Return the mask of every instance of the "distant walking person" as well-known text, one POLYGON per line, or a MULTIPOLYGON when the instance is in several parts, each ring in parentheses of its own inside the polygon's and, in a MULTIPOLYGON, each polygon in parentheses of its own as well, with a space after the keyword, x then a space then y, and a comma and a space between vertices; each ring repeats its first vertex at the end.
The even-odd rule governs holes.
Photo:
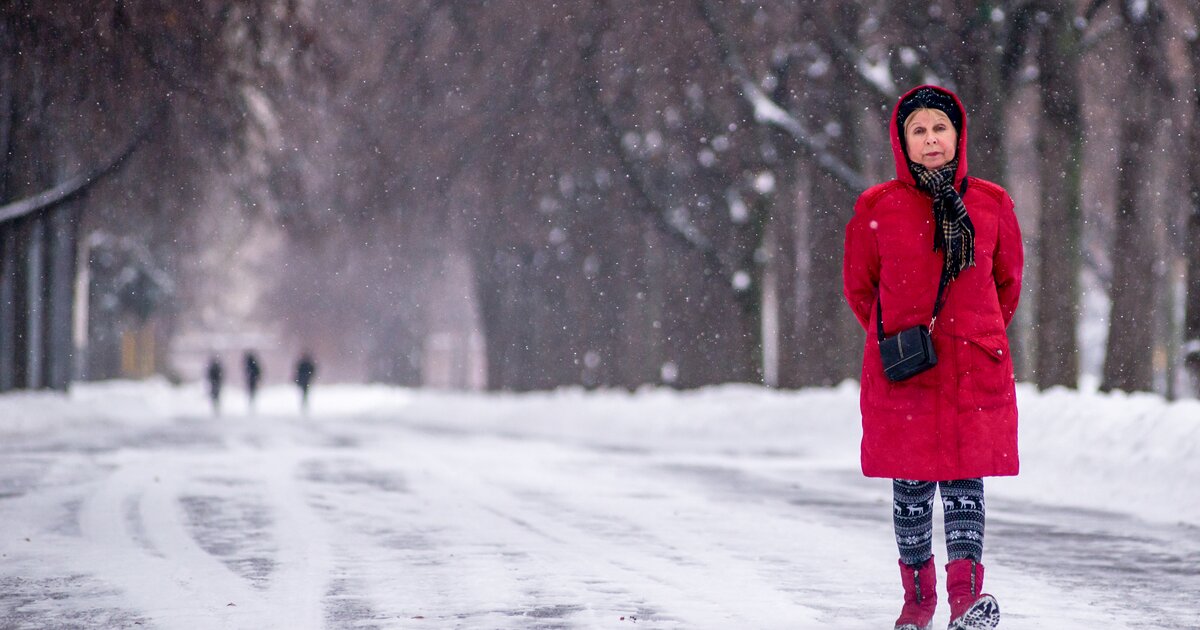
POLYGON ((213 407, 214 415, 220 415, 219 401, 223 379, 223 368, 221 363, 216 356, 211 358, 206 371, 206 375, 209 391, 209 395, 213 407))
POLYGON ((301 404, 303 412, 307 412, 308 404, 309 389, 316 372, 316 365, 309 353, 304 352, 298 362, 296 368, 295 382, 299 386, 301 394, 301 404))
POLYGON ((251 351, 247 351, 244 358, 245 368, 245 374, 247 386, 247 391, 251 410, 253 410, 257 391, 262 375, 262 371, 255 353, 251 351))

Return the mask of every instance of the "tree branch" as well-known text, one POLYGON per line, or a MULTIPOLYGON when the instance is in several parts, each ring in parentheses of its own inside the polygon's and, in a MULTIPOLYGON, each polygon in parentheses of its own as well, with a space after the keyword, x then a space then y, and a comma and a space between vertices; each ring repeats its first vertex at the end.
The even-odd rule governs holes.
MULTIPOLYGON (((865 57, 852 41, 847 38, 830 24, 828 19, 823 19, 822 32, 830 46, 830 52, 833 56, 841 58, 847 66, 853 67, 861 84, 869 88, 875 93, 879 104, 889 106, 899 97, 900 91, 889 71, 886 77, 879 72, 874 70, 865 57)), ((823 17, 827 17, 827 11, 818 11, 823 17)), ((880 63, 886 66, 886 62, 880 63)))
POLYGON ((621 131, 600 96, 600 82, 598 74, 594 70, 594 61, 602 34, 610 28, 607 4, 601 1, 600 7, 604 17, 599 28, 585 37, 580 49, 581 60, 585 70, 583 81, 584 91, 590 102, 591 107, 599 119, 611 151, 618 160, 629 184, 638 197, 640 207, 658 229, 687 248, 700 254, 706 266, 721 277, 732 278, 732 274, 709 240, 697 233, 686 230, 669 219, 669 211, 654 200, 649 190, 649 186, 630 157, 625 151, 622 142, 621 131))
POLYGON ((91 170, 76 175, 67 179, 50 189, 0 207, 0 223, 23 217, 65 201, 81 194, 106 177, 116 172, 149 135, 152 130, 162 122, 168 107, 164 104, 157 108, 149 123, 136 133, 125 146, 108 159, 91 170))
POLYGON ((802 147, 807 149, 818 168, 851 191, 857 192, 868 188, 867 178, 833 155, 822 142, 797 119, 765 94, 754 80, 724 29, 717 21, 711 0, 696 0, 697 9, 716 39, 722 62, 733 74, 743 97, 748 101, 757 121, 780 128, 802 147))
POLYGON ((1107 0, 1092 0, 1084 12, 1084 18, 1090 21, 1103 5, 1107 4, 1107 0))

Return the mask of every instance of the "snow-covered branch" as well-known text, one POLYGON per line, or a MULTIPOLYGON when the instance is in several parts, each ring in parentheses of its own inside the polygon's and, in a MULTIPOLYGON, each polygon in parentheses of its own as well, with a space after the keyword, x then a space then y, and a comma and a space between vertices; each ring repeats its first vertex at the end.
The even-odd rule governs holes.
POLYGON ((733 274, 727 267, 710 241, 689 222, 680 220, 680 213, 669 210, 655 200, 646 181, 626 151, 622 142, 622 133, 600 95, 600 79, 595 70, 595 59, 603 31, 608 30, 608 6, 601 4, 604 11, 603 23, 585 41, 580 50, 581 58, 585 71, 583 90, 588 98, 590 107, 597 115, 614 156, 618 159, 626 180, 640 201, 639 205, 663 233, 700 254, 708 268, 722 277, 732 278, 733 274))
POLYGON ((750 102, 756 121, 781 128, 799 144, 808 150, 819 168, 851 190, 860 191, 868 187, 868 181, 864 176, 828 151, 826 146, 796 118, 776 103, 758 86, 726 32, 716 19, 711 0, 696 0, 697 9, 716 38, 722 62, 732 72, 744 98, 750 102))
POLYGON ((835 29, 827 27, 823 29, 826 38, 834 49, 834 53, 849 61, 865 84, 875 91, 877 97, 888 104, 898 98, 900 90, 896 84, 888 64, 886 55, 881 59, 872 61, 850 41, 835 29))
POLYGON ((0 206, 0 223, 5 222, 28 215, 61 202, 84 192, 90 187, 108 175, 114 173, 148 136, 150 131, 160 122, 166 110, 166 106, 161 106, 149 123, 136 133, 123 148, 108 159, 91 170, 76 175, 43 192, 0 206))

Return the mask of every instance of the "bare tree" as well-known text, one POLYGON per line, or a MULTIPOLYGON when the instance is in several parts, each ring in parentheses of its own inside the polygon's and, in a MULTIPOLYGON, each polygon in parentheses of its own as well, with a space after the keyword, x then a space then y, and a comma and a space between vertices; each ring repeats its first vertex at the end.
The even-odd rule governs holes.
POLYGON ((1193 394, 1200 394, 1200 60, 1200 36, 1195 29, 1200 28, 1200 7, 1192 2, 1192 25, 1188 40, 1191 64, 1192 88, 1191 100, 1192 108, 1191 122, 1188 131, 1187 171, 1188 179, 1188 206, 1184 250, 1186 258, 1186 272, 1185 315, 1183 336, 1185 365, 1189 373, 1193 394))
POLYGON ((1126 23, 1127 42, 1137 88, 1131 90, 1122 108, 1126 115, 1120 123, 1120 151, 1113 250, 1114 272, 1111 290, 1112 308, 1101 390, 1153 391, 1153 354, 1156 332, 1154 325, 1158 278, 1150 228, 1155 219, 1149 191, 1145 185, 1149 174, 1147 154, 1155 142, 1158 124, 1173 90, 1161 47, 1165 14, 1158 2, 1141 3, 1123 2, 1120 11, 1126 23))
POLYGON ((1081 53, 1081 36, 1070 7, 1051 1, 1042 7, 1045 17, 1038 43, 1038 86, 1043 112, 1039 121, 1038 146, 1041 180, 1041 204, 1038 234, 1040 256, 1036 316, 1035 374, 1039 388, 1056 386, 1077 387, 1079 377, 1076 329, 1080 316, 1080 292, 1082 215, 1081 211, 1083 140, 1079 61, 1081 53))

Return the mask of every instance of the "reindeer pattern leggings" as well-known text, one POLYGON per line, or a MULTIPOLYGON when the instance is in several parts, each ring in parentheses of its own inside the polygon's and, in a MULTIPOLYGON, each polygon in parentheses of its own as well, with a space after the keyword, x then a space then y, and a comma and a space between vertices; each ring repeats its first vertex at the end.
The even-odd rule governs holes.
POLYGON ((933 518, 935 491, 940 488, 943 509, 948 557, 950 561, 967 558, 981 561, 984 535, 985 511, 983 481, 979 478, 939 482, 893 479, 894 510, 894 525, 901 561, 910 566, 921 565, 932 556, 933 518))

